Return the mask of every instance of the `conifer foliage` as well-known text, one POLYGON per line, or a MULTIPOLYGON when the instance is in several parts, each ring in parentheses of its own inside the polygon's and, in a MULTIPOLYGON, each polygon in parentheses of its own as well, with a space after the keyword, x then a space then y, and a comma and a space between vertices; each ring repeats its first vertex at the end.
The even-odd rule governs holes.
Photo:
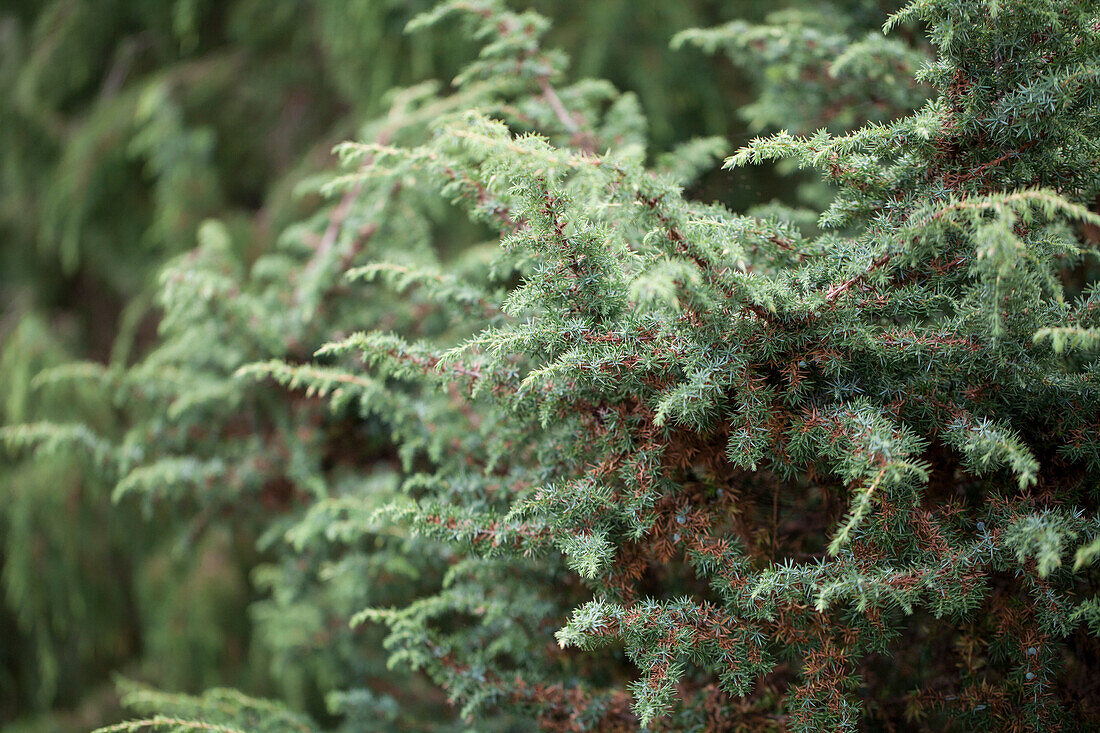
MULTIPOLYGON (((300 621, 324 617, 307 604, 293 624, 284 602, 277 613, 256 615, 282 624, 251 623, 245 612, 271 576, 251 571, 273 558, 257 537, 267 531, 288 485, 278 463, 258 481, 273 480, 252 522, 227 493, 215 508, 184 487, 165 487, 149 502, 122 499, 141 473, 110 502, 122 467, 105 449, 141 423, 132 440, 152 457, 170 452, 183 470, 217 454, 223 465, 236 459, 235 439, 251 434, 236 410, 239 387, 220 383, 208 360, 211 328, 223 336, 222 365, 278 357, 297 326, 258 346, 248 321, 214 324, 223 311, 197 309, 165 331, 163 342, 195 325, 190 343, 144 369, 162 378, 157 384, 132 372, 135 389, 121 390, 115 377, 154 343, 161 302, 188 298, 215 271, 249 302, 272 283, 249 274, 257 258, 297 268, 327 230, 327 217, 306 220, 326 204, 308 177, 332 166, 331 147, 392 106, 389 88, 453 76, 476 51, 477 41, 443 27, 404 35, 407 20, 434 5, 430 0, 306 0, 10 0, 0 5, 0 315, 0 424, 47 422, 66 426, 38 432, 58 438, 39 460, 0 460, 0 729, 82 732, 117 716, 109 671, 116 670, 168 689, 196 692, 210 685, 232 684, 254 693, 278 694, 317 713, 324 710, 319 691, 335 688, 345 672, 326 659, 298 665, 280 651, 309 638, 300 621), (222 389, 221 418, 238 420, 232 438, 201 425, 218 448, 169 446, 160 441, 166 410, 143 412, 148 400, 167 399, 170 372, 182 394, 222 389), (201 251, 182 263, 186 272, 161 291, 158 273, 171 258, 195 247, 197 231, 201 251), (96 361, 50 374, 48 369, 78 358, 96 361)), ((648 74, 623 61, 637 53, 663 53, 672 30, 710 22, 721 16, 702 0, 667 5, 651 0, 632 16, 622 0, 585 5, 549 0, 539 5, 555 18, 556 38, 567 48, 581 48, 583 73, 626 79, 648 109, 655 137, 700 124, 698 110, 737 84, 731 77, 696 72, 714 62, 699 55, 648 74), (616 14, 615 33, 630 35, 630 44, 595 43, 616 14)), ((278 398, 254 403, 254 423, 277 426, 243 455, 278 454, 276 438, 299 427, 283 418, 278 398)), ((431 226, 447 231, 454 252, 471 241, 457 213, 436 204, 431 226)), ((346 327, 325 305, 296 349, 308 355, 325 333, 346 327)), ((710 125, 723 130, 736 101, 706 106, 710 125)), ((166 418, 176 430, 199 422, 181 408, 166 418)), ((324 284, 332 274, 320 259, 307 276, 324 284)), ((285 282, 264 297, 295 299, 285 282)), ((425 87, 398 97, 392 129, 403 99, 433 93, 425 87)), ((381 650, 364 643, 358 658, 381 659, 381 650)), ((262 323, 270 318, 268 304, 253 309, 262 323)), ((424 129, 423 115, 401 129, 424 129)), ((328 455, 311 442, 308 456, 328 455)), ((455 104, 477 106, 469 94, 455 104)))
MULTIPOLYGON (((162 344, 133 369, 93 375, 128 404, 134 426, 120 442, 58 425, 7 429, 8 442, 42 451, 73 443, 88 447, 123 501, 175 502, 258 526, 274 559, 253 578, 270 591, 253 616, 272 636, 286 691, 313 679, 348 730, 443 726, 418 686, 429 679, 474 729, 654 730, 1087 729, 1100 725, 1097 570, 1100 547, 1100 304, 1095 202, 1100 191, 1100 4, 1092 0, 916 0, 886 20, 886 30, 928 28, 933 51, 914 81, 874 76, 887 90, 872 114, 846 72, 917 67, 922 48, 879 38, 846 45, 822 94, 847 87, 849 113, 822 121, 873 120, 856 129, 759 137, 726 160, 729 169, 783 160, 816 172, 834 193, 810 228, 789 210, 754 217, 686 197, 683 190, 723 154, 720 140, 690 140, 664 156, 650 153, 637 100, 599 81, 566 82, 565 57, 541 44, 546 20, 487 0, 449 0, 413 24, 464 23, 483 47, 449 96, 421 86, 394 95, 391 113, 339 151, 347 171, 325 185, 335 207, 285 233, 283 250, 240 272, 220 225, 206 224, 201 247, 164 274, 162 344), (394 691, 368 650, 383 635, 390 665, 408 675, 394 691)), ((309 729, 312 724, 281 707, 221 690, 194 699, 134 690, 145 719, 112 729, 309 729)), ((755 48, 771 31, 735 26, 682 35, 711 47, 755 48)), ((786 86, 766 89, 760 124, 781 124, 786 86)), ((88 378, 88 370, 67 369, 48 379, 88 378)))

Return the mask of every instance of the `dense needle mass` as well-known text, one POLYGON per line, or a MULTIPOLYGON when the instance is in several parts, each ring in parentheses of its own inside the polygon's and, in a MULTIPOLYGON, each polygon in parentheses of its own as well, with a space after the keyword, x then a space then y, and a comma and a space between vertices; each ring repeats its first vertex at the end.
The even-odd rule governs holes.
MULTIPOLYGON (((800 83, 828 102, 800 107, 788 131, 757 138, 725 160, 731 171, 772 161, 814 171, 828 188, 806 191, 820 212, 768 206, 745 216, 683 192, 723 154, 721 140, 691 140, 664 156, 650 156, 637 98, 592 79, 566 83, 564 55, 541 44, 546 20, 487 1, 451 0, 413 22, 416 27, 462 20, 484 46, 448 96, 421 86, 393 95, 393 110, 339 150, 346 172, 326 184, 335 208, 287 233, 285 252, 262 258, 244 274, 221 224, 205 224, 200 248, 164 273, 162 343, 135 367, 97 376, 136 404, 134 427, 118 442, 72 426, 10 427, 7 440, 45 450, 78 442, 115 474, 121 502, 187 498, 212 512, 227 504, 268 523, 263 545, 277 557, 253 578, 271 593, 253 607, 286 666, 316 664, 338 682, 329 700, 349 731, 376 725, 430 727, 411 692, 426 676, 475 729, 628 730, 1086 729, 1100 724, 1097 571, 1100 542, 1100 296, 1095 202, 1100 190, 1100 2, 917 0, 888 18, 886 29, 928 27, 933 48, 858 34, 841 24, 813 38, 796 22, 684 32, 677 42, 770 58, 779 70, 817 59, 783 53, 777 38, 825 45, 827 73, 770 77, 749 117, 761 126, 780 126, 800 83), (420 672, 396 692, 356 654, 361 633, 383 637, 392 667, 420 672), (433 227, 447 204, 465 213, 485 243, 447 252, 457 233, 433 227), (313 629, 309 640, 291 638, 293 623, 313 629)), ((137 707, 173 718, 244 727, 292 714, 240 697, 227 713, 217 700, 136 692, 137 707)), ((51 379, 86 378, 85 370, 56 370, 51 379)))

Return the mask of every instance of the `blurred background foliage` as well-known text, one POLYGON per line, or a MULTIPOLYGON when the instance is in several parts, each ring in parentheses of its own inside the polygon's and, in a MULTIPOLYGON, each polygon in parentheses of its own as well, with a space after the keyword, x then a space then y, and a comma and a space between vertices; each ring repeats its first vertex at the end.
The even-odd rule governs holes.
MULTIPOLYGON (((303 180, 332 166, 331 148, 385 110, 387 90, 429 79, 449 80, 476 52, 476 44, 454 32, 403 33, 409 18, 431 6, 431 0, 7 0, 0 11, 0 390, 0 425, 39 421, 78 422, 105 436, 121 434, 123 415, 113 396, 85 381, 36 390, 35 374, 78 359, 125 367, 141 356, 156 339, 158 271, 171 258, 194 247, 201 222, 216 217, 240 261, 249 262, 271 250, 282 231, 320 209, 320 197, 295 193, 303 180)), ((223 683, 266 695, 280 661, 254 625, 257 600, 266 596, 254 530, 210 519, 185 552, 153 508, 111 503, 112 488, 80 459, 63 452, 47 462, 4 460, 0 467, 0 725, 14 731, 79 731, 119 717, 111 675, 117 672, 169 689, 194 692, 223 683)), ((570 54, 573 78, 602 78, 639 96, 656 153, 694 136, 721 135, 734 147, 756 132, 784 126, 797 133, 822 126, 843 128, 914 105, 919 89, 891 99, 867 94, 867 70, 857 74, 857 99, 826 108, 844 82, 827 65, 851 40, 877 37, 877 25, 897 3, 851 0, 834 4, 748 0, 537 0, 529 5, 554 21, 547 43, 570 54), (755 25, 681 36, 670 50, 676 32, 731 23, 755 25)), ((697 194, 740 210, 775 199, 789 205, 824 193, 764 168, 704 176, 697 194)), ((885 47, 901 77, 908 76, 915 58, 885 47)), ((423 692, 425 703, 443 705, 436 693, 423 692)))

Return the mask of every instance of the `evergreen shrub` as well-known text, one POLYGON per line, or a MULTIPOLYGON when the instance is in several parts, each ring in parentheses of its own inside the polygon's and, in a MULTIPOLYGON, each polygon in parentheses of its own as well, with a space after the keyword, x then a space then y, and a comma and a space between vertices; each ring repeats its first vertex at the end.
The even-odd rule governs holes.
POLYGON ((199 245, 163 273, 161 342, 131 369, 60 367, 38 377, 49 384, 93 379, 126 411, 126 432, 114 440, 77 425, 39 424, 5 429, 7 442, 42 455, 81 446, 123 503, 194 513, 193 527, 252 527, 265 560, 251 575, 263 596, 250 606, 277 679, 279 704, 220 689, 190 697, 129 685, 125 696, 143 718, 104 730, 520 729, 575 730, 1088 730, 1098 727, 1100 496, 1100 215, 1100 3, 1090 0, 915 0, 886 19, 887 40, 851 20, 813 32, 779 14, 766 26, 730 25, 680 34, 676 42, 769 60, 749 117, 759 125, 795 128, 755 139, 725 160, 731 170, 777 161, 816 172, 825 186, 806 188, 802 208, 775 204, 744 214, 684 194, 725 152, 721 139, 690 139, 663 155, 650 149, 638 99, 599 80, 568 81, 564 55, 541 44, 546 19, 487 0, 451 0, 413 21, 414 28, 459 22, 483 45, 450 94, 422 85, 391 94, 391 111, 338 149, 346 171, 321 185, 335 205, 284 231, 279 250, 245 266, 224 224, 204 223, 199 245), (329 717, 305 718, 309 690, 326 691, 329 717), (784 38, 812 53, 782 52, 784 38))

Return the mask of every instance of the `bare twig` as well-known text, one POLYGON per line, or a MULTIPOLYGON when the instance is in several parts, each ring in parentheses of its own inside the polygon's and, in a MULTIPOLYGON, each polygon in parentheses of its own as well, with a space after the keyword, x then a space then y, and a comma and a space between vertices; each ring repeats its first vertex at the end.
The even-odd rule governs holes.
POLYGON ((579 127, 575 119, 570 114, 557 93, 546 77, 541 77, 539 81, 543 96, 567 131, 573 134, 579 133, 579 127))
POLYGON ((835 302, 842 294, 850 289, 855 284, 872 272, 880 268, 888 262, 893 257, 893 253, 886 253, 872 262, 870 267, 866 271, 861 273, 838 285, 834 286, 827 292, 826 301, 830 303, 835 302))

